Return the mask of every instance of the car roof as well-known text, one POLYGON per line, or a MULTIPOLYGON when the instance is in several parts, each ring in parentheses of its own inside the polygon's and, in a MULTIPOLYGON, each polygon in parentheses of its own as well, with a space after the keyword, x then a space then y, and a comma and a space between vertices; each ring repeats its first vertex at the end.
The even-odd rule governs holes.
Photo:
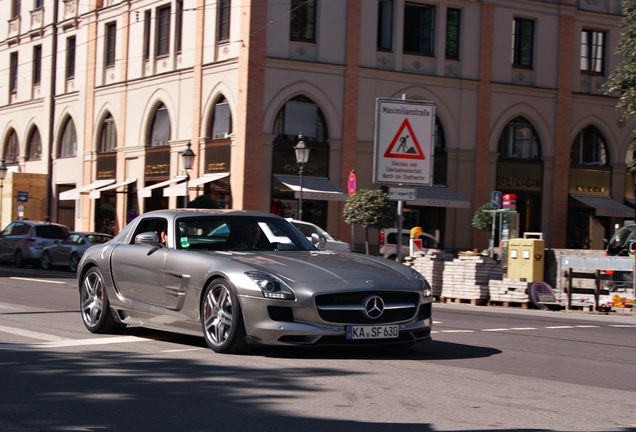
POLYGON ((32 226, 49 225, 57 226, 62 227, 68 229, 68 227, 62 224, 51 222, 26 219, 16 219, 18 220, 13 220, 10 224, 16 223, 21 222, 19 223, 24 223, 32 226))

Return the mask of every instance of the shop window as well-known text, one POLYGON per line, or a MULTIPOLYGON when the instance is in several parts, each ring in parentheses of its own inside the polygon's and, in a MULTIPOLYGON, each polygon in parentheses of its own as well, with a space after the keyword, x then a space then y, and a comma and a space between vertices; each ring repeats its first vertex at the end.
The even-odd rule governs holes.
POLYGON ((378 21, 377 44, 378 50, 387 51, 391 51, 392 47, 392 30, 393 0, 379 0, 378 21))
POLYGON ((76 155, 77 141, 77 136, 76 131, 73 120, 70 118, 68 118, 63 129, 62 137, 59 149, 58 158, 73 157, 76 155))
POLYGON ((520 18, 514 18, 513 23, 512 48, 512 63, 514 67, 532 68, 533 62, 534 25, 534 21, 520 18))
POLYGON ((231 4, 231 0, 219 0, 218 5, 218 43, 229 41, 230 33, 231 4))
POLYGON ((98 153, 105 153, 114 152, 116 147, 116 139, 117 141, 116 130, 114 120, 110 112, 107 117, 102 124, 102 128, 100 136, 100 141, 98 149, 98 153))
POLYGON ((290 39, 300 41, 311 42, 315 42, 315 23, 316 13, 315 0, 291 0, 290 23, 290 39))
POLYGON ((231 113, 228 101, 223 96, 215 105, 212 118, 210 124, 211 124, 210 129, 209 136, 212 140, 227 139, 232 131, 231 113))
POLYGON ((500 157, 507 158, 532 159, 541 159, 540 144, 534 127, 527 121, 521 117, 517 117, 506 125, 500 137, 499 142, 498 150, 500 157))
POLYGON ((404 36, 403 49, 405 53, 409 53, 430 56, 434 56, 434 17, 435 7, 430 5, 406 3, 404 7, 404 36))
POLYGON ((168 111, 164 104, 161 104, 155 112, 150 132, 148 139, 147 146, 152 147, 157 147, 169 145, 170 135, 170 120, 168 111))
POLYGON ((589 126, 578 134, 574 141, 571 151, 571 163, 577 165, 599 165, 601 166, 609 164, 607 153, 607 145, 603 136, 594 126, 589 126))
POLYGON ((27 160, 31 161, 36 160, 41 160, 41 139, 40 134, 38 128, 34 128, 29 138, 28 142, 27 153, 26 151, 27 160))
POLYGON ((6 165, 14 165, 18 163, 19 149, 18 137, 15 131, 16 130, 12 130, 7 139, 3 153, 6 165))

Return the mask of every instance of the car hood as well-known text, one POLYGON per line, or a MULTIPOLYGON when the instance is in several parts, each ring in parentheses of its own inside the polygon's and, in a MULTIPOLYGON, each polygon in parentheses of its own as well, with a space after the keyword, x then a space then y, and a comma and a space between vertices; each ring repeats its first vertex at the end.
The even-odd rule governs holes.
POLYGON ((250 266, 255 269, 277 275, 291 282, 304 282, 347 281, 366 279, 371 279, 377 282, 398 280, 405 282, 409 280, 405 275, 393 267, 393 263, 375 260, 359 254, 349 253, 341 253, 330 251, 299 251, 297 252, 285 252, 250 254, 233 254, 231 259, 250 266))

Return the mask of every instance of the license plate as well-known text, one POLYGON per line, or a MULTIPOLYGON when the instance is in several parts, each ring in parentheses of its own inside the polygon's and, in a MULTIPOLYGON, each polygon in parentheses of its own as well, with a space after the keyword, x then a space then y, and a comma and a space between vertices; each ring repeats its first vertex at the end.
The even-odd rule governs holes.
POLYGON ((374 339, 397 338, 399 337, 398 325, 389 325, 387 326, 346 326, 346 339, 352 340, 353 339, 374 339))

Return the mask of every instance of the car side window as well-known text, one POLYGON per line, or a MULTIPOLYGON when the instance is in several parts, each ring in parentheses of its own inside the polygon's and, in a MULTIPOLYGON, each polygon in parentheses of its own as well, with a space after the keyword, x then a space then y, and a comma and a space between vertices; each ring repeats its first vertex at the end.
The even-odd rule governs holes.
POLYGON ((66 245, 75 243, 74 242, 74 235, 70 235, 65 239, 63 240, 61 244, 65 244, 66 245))
POLYGON ((7 236, 11 235, 13 230, 16 226, 16 224, 14 223, 12 223, 3 230, 2 234, 3 236, 7 236))
POLYGON ((162 218, 148 218, 140 222, 132 238, 131 244, 134 244, 134 240, 136 236, 142 233, 147 232, 156 232, 159 238, 159 241, 167 245, 167 232, 168 223, 166 219, 162 218))

